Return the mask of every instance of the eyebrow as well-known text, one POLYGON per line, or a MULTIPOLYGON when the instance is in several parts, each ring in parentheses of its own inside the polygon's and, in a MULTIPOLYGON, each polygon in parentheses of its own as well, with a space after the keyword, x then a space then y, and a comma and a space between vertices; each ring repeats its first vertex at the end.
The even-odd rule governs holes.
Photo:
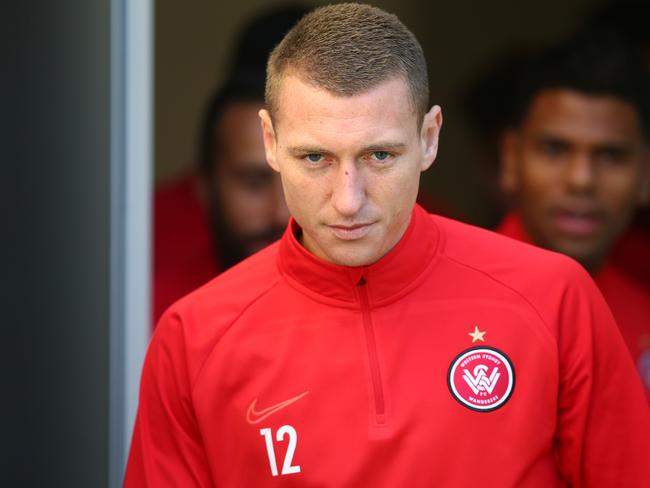
POLYGON ((549 133, 540 133, 542 134, 537 134, 531 139, 537 144, 550 142, 559 143, 569 146, 572 146, 573 144, 569 138, 549 133))
MULTIPOLYGON (((379 142, 364 147, 358 152, 361 154, 376 151, 402 151, 408 146, 404 143, 398 142, 379 142)), ((303 154, 310 154, 314 153, 321 154, 331 154, 331 151, 315 145, 314 146, 308 145, 299 145, 295 146, 291 146, 287 148, 288 152, 294 155, 303 154)))
MULTIPOLYGON (((629 141, 617 139, 611 139, 592 144, 596 150, 606 149, 625 150, 633 150, 633 144, 629 141)), ((575 145, 570 137, 556 134, 549 132, 545 132, 538 135, 535 139, 538 142, 546 142, 550 141, 555 142, 559 142, 571 146, 575 145)))
POLYGON ((406 149, 406 144, 398 142, 381 142, 379 143, 370 145, 363 148, 361 152, 384 151, 382 150, 400 151, 406 149))
POLYGON ((288 152, 294 155, 302 154, 323 153, 328 153, 328 151, 324 149, 317 146, 308 146, 291 146, 287 148, 288 152))
POLYGON ((622 156, 626 156, 634 152, 634 148, 631 144, 608 142, 604 142, 595 146, 594 150, 600 152, 615 152, 622 156))

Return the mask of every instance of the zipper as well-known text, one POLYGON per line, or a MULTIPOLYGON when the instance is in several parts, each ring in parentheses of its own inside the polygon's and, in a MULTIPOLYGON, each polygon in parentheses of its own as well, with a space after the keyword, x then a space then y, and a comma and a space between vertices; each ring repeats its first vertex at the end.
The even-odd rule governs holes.
POLYGON ((384 395, 377 351, 376 339, 370 311, 368 292, 366 286, 367 282, 363 274, 357 284, 360 300, 364 331, 365 336, 370 369, 373 392, 375 411, 375 422, 378 424, 386 424, 384 395))

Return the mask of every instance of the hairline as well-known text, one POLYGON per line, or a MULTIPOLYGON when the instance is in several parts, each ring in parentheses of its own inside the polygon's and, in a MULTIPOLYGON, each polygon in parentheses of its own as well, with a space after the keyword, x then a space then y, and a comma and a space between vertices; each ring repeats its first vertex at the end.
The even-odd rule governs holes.
POLYGON ((569 92, 585 98, 595 99, 597 98, 614 100, 632 108, 636 115, 638 128, 640 133, 641 139, 645 145, 650 145, 650 128, 645 121, 642 110, 635 101, 628 97, 625 97, 613 90, 609 91, 607 90, 597 91, 583 90, 568 83, 564 84, 560 83, 556 85, 541 86, 531 92, 523 106, 516 125, 520 127, 524 125, 531 114, 533 108, 539 97, 550 92, 569 92))
POLYGON ((335 90, 331 90, 319 83, 304 74, 305 70, 288 64, 281 72, 275 75, 276 82, 273 87, 274 91, 273 96, 266 99, 266 108, 268 112, 275 131, 277 131, 277 115, 281 89, 285 80, 289 77, 294 77, 313 88, 323 90, 335 97, 349 99, 366 94, 379 87, 392 81, 398 80, 403 82, 407 90, 408 94, 407 98, 411 112, 415 115, 417 132, 418 134, 423 126, 424 118, 429 108, 425 105, 420 112, 412 85, 409 81, 408 76, 404 73, 397 71, 381 79, 364 90, 347 94, 339 92, 335 90))

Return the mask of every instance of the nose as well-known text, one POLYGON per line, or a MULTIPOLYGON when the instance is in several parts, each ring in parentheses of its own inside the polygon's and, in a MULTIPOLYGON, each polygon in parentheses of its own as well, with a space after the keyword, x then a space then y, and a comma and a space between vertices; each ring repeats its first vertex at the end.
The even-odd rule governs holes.
POLYGON ((595 162, 587 155, 578 154, 569 161, 566 168, 565 179, 567 185, 571 190, 579 192, 586 192, 591 191, 594 187, 596 176, 595 162))
POLYGON ((341 215, 347 217, 353 217, 359 212, 363 205, 366 197, 366 193, 364 176, 357 166, 355 161, 342 161, 336 168, 333 177, 331 202, 335 210, 341 215))

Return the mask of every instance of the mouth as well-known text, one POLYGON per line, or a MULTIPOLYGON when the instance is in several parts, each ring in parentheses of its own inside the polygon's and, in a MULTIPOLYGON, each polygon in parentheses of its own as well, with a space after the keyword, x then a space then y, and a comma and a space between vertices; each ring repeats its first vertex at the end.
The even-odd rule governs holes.
POLYGON ((571 237, 580 238, 589 238, 598 234, 601 230, 604 224, 604 219, 600 213, 593 211, 579 211, 562 209, 558 210, 553 213, 553 223, 555 227, 560 233, 571 237))
POLYGON ((358 223, 360 224, 346 225, 330 225, 328 226, 336 237, 342 240, 348 240, 346 241, 356 240, 360 239, 366 236, 370 231, 373 224, 371 223, 358 223))

